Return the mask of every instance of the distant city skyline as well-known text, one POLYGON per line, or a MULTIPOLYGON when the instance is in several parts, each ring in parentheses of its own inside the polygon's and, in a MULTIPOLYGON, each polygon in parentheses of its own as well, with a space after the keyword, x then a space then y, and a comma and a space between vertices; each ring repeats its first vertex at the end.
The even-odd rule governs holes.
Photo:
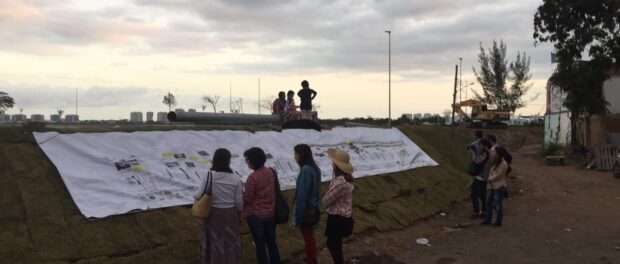
MULTIPOLYGON (((303 79, 319 94, 313 103, 320 105, 319 118, 366 117, 386 118, 388 114, 388 40, 384 30, 392 30, 392 119, 406 113, 441 113, 451 107, 454 78, 454 65, 463 57, 463 84, 476 82, 471 67, 476 67, 480 41, 485 48, 491 46, 493 40, 503 39, 508 47, 508 60, 512 60, 518 51, 531 55, 532 88, 527 98, 539 93, 538 99, 516 114, 544 113, 546 82, 553 69, 549 59, 551 47, 545 44, 534 47, 532 19, 539 1, 414 1, 398 0, 386 2, 362 1, 337 1, 330 3, 251 1, 136 0, 28 1, 7 0, 0 3, 0 54, 0 91, 8 92, 16 101, 15 108, 6 110, 8 115, 17 113, 50 115, 62 108, 66 114, 75 114, 75 89, 78 88, 80 120, 128 119, 130 112, 167 111, 168 107, 162 103, 164 94, 171 92, 176 96, 179 108, 202 110, 201 96, 219 95, 218 111, 229 111, 229 85, 234 99, 243 98, 244 113, 257 113, 258 81, 260 77, 261 99, 274 98, 278 91, 298 90, 303 79)), ((462 99, 473 96, 471 91, 463 91, 462 99)))

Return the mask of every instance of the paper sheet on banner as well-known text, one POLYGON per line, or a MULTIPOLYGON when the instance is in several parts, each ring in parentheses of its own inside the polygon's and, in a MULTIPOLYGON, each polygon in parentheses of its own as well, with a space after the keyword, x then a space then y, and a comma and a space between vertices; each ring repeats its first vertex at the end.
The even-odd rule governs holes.
POLYGON ((286 130, 282 132, 208 131, 172 131, 121 133, 121 132, 61 134, 54 132, 34 133, 35 138, 42 149, 57 168, 73 199, 83 215, 89 218, 98 218, 135 211, 189 204, 193 202, 192 195, 209 169, 212 156, 216 148, 226 148, 232 152, 231 168, 245 181, 251 170, 246 166, 243 151, 255 146, 264 148, 268 159, 266 165, 278 170, 281 186, 285 189, 293 189, 299 169, 293 158, 293 148, 296 144, 305 143, 311 146, 315 158, 322 171, 322 181, 329 181, 332 176, 331 162, 325 153, 328 148, 339 148, 348 152, 355 170, 354 177, 360 177, 406 170, 426 166, 438 165, 416 145, 397 129, 357 128, 336 128, 332 130, 320 132, 312 130, 286 130))

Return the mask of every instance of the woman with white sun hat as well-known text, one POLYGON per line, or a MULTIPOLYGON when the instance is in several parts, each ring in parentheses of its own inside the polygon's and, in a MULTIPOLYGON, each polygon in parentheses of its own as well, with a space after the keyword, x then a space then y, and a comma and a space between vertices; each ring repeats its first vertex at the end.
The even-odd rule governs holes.
POLYGON ((327 152, 328 156, 332 161, 334 176, 330 183, 328 190, 323 198, 323 202, 327 208, 328 215, 325 234, 327 238, 327 246, 331 254, 333 261, 337 264, 344 263, 344 258, 342 250, 342 244, 343 238, 350 236, 353 229, 352 206, 352 195, 354 188, 353 181, 354 179, 352 175, 354 169, 350 162, 348 153, 342 150, 331 148, 327 152))

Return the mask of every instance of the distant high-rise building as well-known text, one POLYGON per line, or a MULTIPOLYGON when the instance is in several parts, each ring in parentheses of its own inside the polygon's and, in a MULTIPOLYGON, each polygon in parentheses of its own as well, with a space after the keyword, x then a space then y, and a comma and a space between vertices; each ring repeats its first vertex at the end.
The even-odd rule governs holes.
POLYGON ((31 117, 31 121, 36 122, 44 122, 45 120, 45 119, 44 115, 38 114, 32 114, 31 117))
POLYGON ((65 122, 72 123, 79 123, 79 115, 72 114, 68 114, 66 115, 65 116, 65 122))
POLYGON ((146 122, 151 122, 155 121, 153 119, 154 113, 152 112, 147 112, 146 115, 147 119, 146 117, 146 122))
POLYGON ((143 116, 142 112, 131 112, 130 115, 130 122, 140 123, 143 122, 143 116))
POLYGON ((160 123, 167 123, 168 121, 167 117, 167 113, 165 112, 158 112, 157 115, 157 122, 160 123))
POLYGON ((27 121, 27 116, 24 114, 16 114, 11 116, 11 121, 16 122, 27 121))
POLYGON ((60 115, 56 114, 52 114, 51 116, 50 114, 50 121, 53 122, 61 122, 61 120, 60 115))

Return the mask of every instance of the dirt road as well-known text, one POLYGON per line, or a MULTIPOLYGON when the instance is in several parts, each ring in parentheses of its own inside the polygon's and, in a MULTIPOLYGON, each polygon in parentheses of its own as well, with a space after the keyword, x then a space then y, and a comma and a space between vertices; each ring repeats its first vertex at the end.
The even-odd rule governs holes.
MULTIPOLYGON (((545 166, 540 158, 530 154, 512 153, 515 156, 510 190, 511 196, 505 203, 505 218, 503 227, 480 226, 481 219, 470 219, 471 205, 467 201, 457 204, 449 211, 429 219, 423 220, 404 230, 386 233, 370 233, 352 237, 345 245, 345 255, 349 263, 435 263, 439 264, 466 263, 620 263, 620 180, 613 178, 610 172, 602 172, 579 170, 575 166, 553 167, 545 166), (416 238, 426 238, 430 240, 430 246, 416 244, 416 238)), ((320 263, 332 263, 327 250, 323 249, 320 254, 320 263)))

